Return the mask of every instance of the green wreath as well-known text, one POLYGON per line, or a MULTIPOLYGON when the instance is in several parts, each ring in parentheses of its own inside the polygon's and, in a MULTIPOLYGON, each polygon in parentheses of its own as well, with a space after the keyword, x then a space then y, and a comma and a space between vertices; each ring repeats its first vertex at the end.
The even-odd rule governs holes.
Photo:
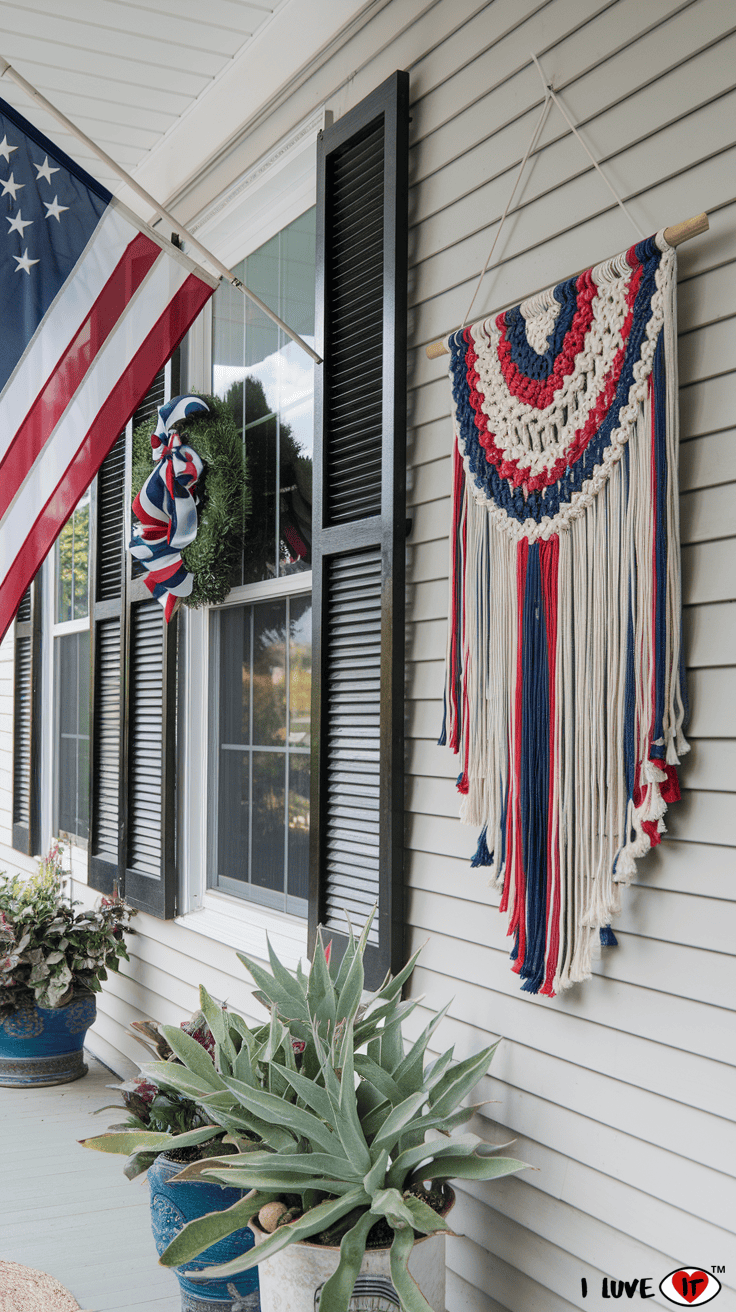
MULTIPOLYGON (((182 551, 183 564, 193 575, 193 592, 182 600, 190 607, 221 603, 230 591, 241 558, 246 520, 250 510, 250 496, 244 447, 231 410, 223 401, 214 396, 200 394, 210 412, 199 411, 176 425, 183 442, 191 445, 204 462, 204 471, 196 487, 198 498, 198 529, 196 539, 182 551)), ((149 420, 134 430, 132 454, 132 494, 134 499, 152 472, 151 437, 153 420, 149 420)))

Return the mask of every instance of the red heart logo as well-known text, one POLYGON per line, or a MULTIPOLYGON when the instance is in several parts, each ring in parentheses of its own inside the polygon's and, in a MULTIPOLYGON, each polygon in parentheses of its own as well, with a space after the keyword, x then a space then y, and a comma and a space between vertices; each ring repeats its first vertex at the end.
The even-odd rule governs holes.
POLYGON ((698 1300, 707 1289, 710 1278, 707 1273, 701 1270, 688 1271, 687 1269, 681 1269, 672 1274, 671 1278, 674 1289, 690 1304, 698 1300))

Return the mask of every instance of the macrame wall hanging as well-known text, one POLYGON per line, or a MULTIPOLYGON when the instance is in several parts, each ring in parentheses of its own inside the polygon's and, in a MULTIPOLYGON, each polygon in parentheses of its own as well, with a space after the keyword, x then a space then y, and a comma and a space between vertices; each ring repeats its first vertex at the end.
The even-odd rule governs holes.
POLYGON ((609 921, 620 911, 620 890, 636 873, 638 859, 660 842, 667 805, 680 797, 676 766, 688 746, 683 735, 686 705, 681 646, 680 552, 677 483, 676 253, 662 232, 497 316, 458 330, 448 338, 454 417, 450 590, 444 721, 440 742, 459 754, 460 817, 481 831, 473 866, 487 866, 508 918, 512 962, 526 992, 552 995, 589 976, 596 944, 616 945, 609 921))

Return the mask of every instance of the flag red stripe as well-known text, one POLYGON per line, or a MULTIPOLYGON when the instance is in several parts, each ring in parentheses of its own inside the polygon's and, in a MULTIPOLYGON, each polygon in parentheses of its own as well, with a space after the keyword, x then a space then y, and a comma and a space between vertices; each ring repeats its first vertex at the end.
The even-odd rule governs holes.
POLYGON ((35 520, 24 542, 0 587, 0 641, 5 635, 23 594, 79 500, 91 483, 101 464, 153 381, 158 371, 169 358, 214 290, 191 273, 162 314, 101 407, 61 480, 35 520))
POLYGON ((133 295, 143 282, 163 249, 141 232, 131 241, 90 311, 56 365, 12 440, 0 464, 0 517, 4 515, 93 362, 112 332, 133 295))

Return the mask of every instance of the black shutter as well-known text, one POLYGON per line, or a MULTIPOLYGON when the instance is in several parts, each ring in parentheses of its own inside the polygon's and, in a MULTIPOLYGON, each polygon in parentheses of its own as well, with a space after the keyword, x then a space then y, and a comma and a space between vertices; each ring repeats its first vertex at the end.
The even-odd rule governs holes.
POLYGON ((115 884, 123 891, 121 866, 121 815, 120 792, 122 773, 124 687, 121 654, 124 649, 125 515, 124 499, 125 495, 126 435, 123 431, 104 461, 98 473, 93 535, 91 614, 91 689, 89 881, 94 888, 110 894, 115 884))
POLYGON ((157 409, 167 398, 166 371, 161 369, 125 433, 121 434, 98 474, 94 533, 92 626, 90 885, 107 893, 115 885, 131 904, 163 919, 175 915, 176 879, 174 852, 174 799, 176 639, 177 620, 165 627, 162 607, 152 600, 139 575, 144 572, 127 552, 129 485, 125 462, 133 428, 148 420, 154 428, 157 409))
POLYGON ((379 906, 366 955, 366 982, 370 988, 403 962, 403 760, 404 670, 406 343, 409 76, 400 71, 320 136, 318 148, 317 238, 317 348, 325 362, 317 372, 313 515, 314 646, 310 951, 320 922, 339 951, 349 922, 360 928, 375 902, 379 906))
POLYGON ((40 847, 39 735, 40 731, 41 655, 41 577, 40 572, 22 597, 15 621, 14 632, 14 690, 12 844, 15 849, 29 855, 39 854, 40 847))

